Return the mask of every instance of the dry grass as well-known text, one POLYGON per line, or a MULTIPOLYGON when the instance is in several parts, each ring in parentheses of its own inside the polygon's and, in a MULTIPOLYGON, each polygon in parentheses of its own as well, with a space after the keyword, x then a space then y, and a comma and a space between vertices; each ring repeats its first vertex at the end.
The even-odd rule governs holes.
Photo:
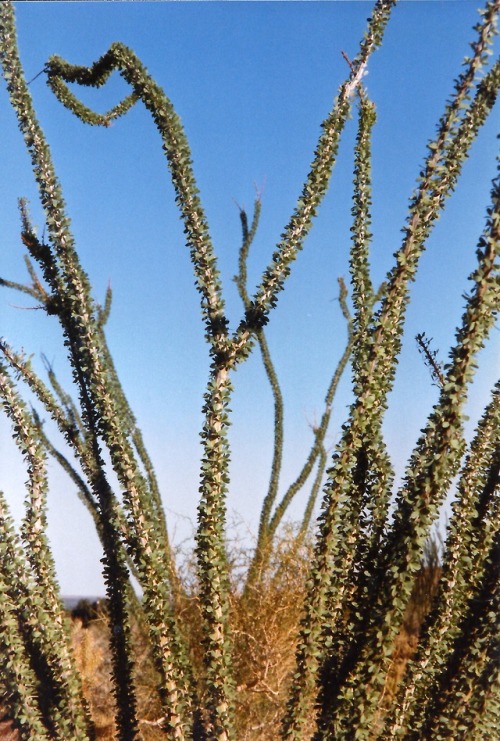
MULTIPOLYGON (((89 704, 91 714, 95 724, 97 737, 106 741, 114 739, 116 734, 114 719, 114 701, 112 692, 111 669, 111 658, 109 650, 109 634, 108 621, 105 604, 94 606, 88 606, 87 616, 81 606, 75 612, 84 616, 74 616, 72 622, 72 642, 78 668, 82 677, 84 694, 89 704)), ((134 619, 132 626, 132 640, 137 673, 136 677, 138 709, 141 735, 144 741, 152 741, 165 737, 159 728, 158 722, 162 714, 157 689, 158 684, 156 672, 152 661, 146 632, 138 619, 134 619)))
POLYGON ((311 561, 311 545, 303 542, 298 548, 291 533, 287 533, 281 541, 277 543, 269 569, 247 595, 241 595, 235 590, 232 602, 235 654, 237 737, 243 741, 254 739, 271 741, 279 737, 280 723, 285 706, 295 665, 295 652, 298 636, 299 624, 305 596, 305 584, 311 561))
POLYGON ((96 726, 98 738, 107 739, 114 739, 115 731, 113 718, 114 710, 110 669, 110 656, 108 648, 108 623, 104 606, 102 606, 88 619, 80 617, 74 617, 72 621, 72 644, 78 669, 82 678, 83 690, 96 726))

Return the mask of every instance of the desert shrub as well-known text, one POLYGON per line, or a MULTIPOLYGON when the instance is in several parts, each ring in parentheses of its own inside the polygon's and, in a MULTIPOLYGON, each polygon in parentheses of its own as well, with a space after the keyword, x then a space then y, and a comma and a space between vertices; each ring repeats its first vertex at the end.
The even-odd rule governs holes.
POLYGON ((164 508, 153 466, 120 381, 105 337, 112 292, 98 305, 78 255, 49 147, 35 113, 18 52, 12 3, 0 4, 0 56, 9 96, 32 163, 46 222, 44 237, 38 238, 25 201, 20 201, 21 233, 30 280, 27 286, 3 279, 1 284, 29 295, 60 324, 75 386, 73 396, 64 390, 49 363, 42 379, 25 355, 1 341, 0 395, 27 468, 25 517, 16 529, 4 497, 0 495, 0 665, 3 700, 22 739, 155 738, 312 738, 487 738, 494 734, 497 711, 495 642, 498 556, 499 388, 498 383, 469 443, 463 433, 464 410, 478 355, 492 330, 499 305, 499 179, 493 181, 470 290, 447 362, 441 365, 424 334, 416 338, 439 392, 398 487, 382 425, 395 377, 412 283, 429 236, 459 178, 472 144, 495 104, 500 77, 500 62, 488 63, 499 6, 498 0, 485 3, 469 54, 428 146, 392 268, 380 288, 373 285, 370 271, 371 137, 377 114, 364 78, 371 53, 380 46, 395 0, 377 0, 356 57, 325 121, 300 197, 255 293, 249 294, 246 260, 260 220, 261 198, 257 196, 252 216, 240 210, 242 234, 237 284, 244 310, 235 331, 229 329, 216 257, 193 171, 188 141, 172 103, 129 48, 117 42, 88 69, 51 56, 42 72, 57 99, 85 124, 106 126, 141 102, 149 112, 161 138, 191 258, 210 358, 203 414, 200 495, 193 568, 180 568, 168 536, 164 508), (347 324, 347 347, 331 377, 321 421, 313 427, 313 446, 296 481, 281 495, 279 480, 283 448, 283 400, 265 329, 328 188, 342 133, 354 109, 357 114, 349 287, 340 279, 340 305, 347 324), (263 502, 255 549, 250 554, 227 547, 226 508, 230 453, 227 434, 234 372, 257 346, 274 396, 275 436, 270 486, 263 502), (85 622, 76 615, 71 625, 61 602, 46 526, 47 456, 57 459, 75 484, 94 521, 102 546, 107 609, 85 622), (103 116, 83 105, 68 84, 101 87, 116 69, 132 92, 103 116), (339 377, 349 364, 354 397, 334 452, 327 453, 325 439, 339 377), (442 505, 455 485, 455 497, 440 565, 427 563, 426 549, 442 505), (296 494, 306 483, 311 490, 302 521, 292 530, 283 529, 285 515, 296 494), (44 431, 40 410, 55 422, 73 457, 57 450, 44 431), (20 390, 27 386, 39 410, 30 408, 20 390), (321 510, 313 526, 314 504, 322 490, 321 510))

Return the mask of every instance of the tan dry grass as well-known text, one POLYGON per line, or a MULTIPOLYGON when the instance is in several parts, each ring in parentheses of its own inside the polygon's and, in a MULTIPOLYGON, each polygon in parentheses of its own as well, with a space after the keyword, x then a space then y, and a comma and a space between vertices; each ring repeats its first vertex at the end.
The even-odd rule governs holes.
MULTIPOLYGON (((97 738, 106 741, 111 741, 116 738, 115 713, 115 705, 112 691, 111 668, 111 658, 109 648, 109 632, 108 619, 105 606, 100 605, 90 619, 72 618, 72 642, 77 666, 82 678, 83 688, 96 729, 97 738)), ((155 741, 166 736, 159 730, 158 721, 162 715, 157 691, 158 679, 151 658, 146 632, 138 619, 135 619, 132 626, 132 640, 137 674, 136 678, 139 722, 142 741, 155 741)))
POLYGON ((295 653, 304 601, 306 580, 312 555, 310 543, 298 543, 289 531, 276 545, 269 568, 254 585, 247 595, 234 594, 232 601, 232 619, 234 635, 235 656, 237 735, 241 741, 261 740, 272 741, 279 737, 281 719, 283 715, 295 665, 295 653))

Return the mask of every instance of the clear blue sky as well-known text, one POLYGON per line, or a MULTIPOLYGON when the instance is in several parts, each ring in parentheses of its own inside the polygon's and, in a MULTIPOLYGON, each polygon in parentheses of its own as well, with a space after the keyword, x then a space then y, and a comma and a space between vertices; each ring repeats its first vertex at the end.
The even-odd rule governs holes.
MULTIPOLYGON (((249 264, 251 285, 257 282, 300 193, 322 122, 347 71, 341 50, 354 57, 373 3, 359 2, 91 2, 18 3, 16 8, 21 55, 28 80, 41 71, 49 56, 56 53, 75 63, 90 64, 116 39, 130 45, 170 97, 182 119, 191 144, 196 175, 220 263, 230 318, 235 325, 242 314, 232 277, 236 270, 240 231, 236 202, 251 209, 255 182, 263 191, 263 214, 249 264)), ((110 279, 115 296, 108 334, 119 372, 155 462, 176 542, 191 534, 196 517, 201 406, 207 375, 207 355, 192 272, 158 135, 147 113, 139 106, 108 129, 86 128, 55 100, 40 75, 30 86, 39 118, 50 143, 83 264, 100 300, 110 279)), ((430 139, 473 35, 478 0, 402 2, 394 10, 383 47, 371 60, 366 85, 378 108, 378 124, 374 134, 373 278, 379 282, 391 266, 411 194, 430 139)), ((347 276, 354 120, 346 130, 328 198, 269 325, 269 339, 286 401, 284 485, 298 472, 312 438, 308 425, 320 416, 331 371, 345 343, 345 329, 336 300, 338 275, 347 276)), ((430 239, 412 295, 404 349, 386 427, 387 439, 399 474, 437 395, 415 346, 414 334, 425 330, 445 360, 462 308, 495 168, 498 106, 473 148, 462 181, 430 239)), ((254 533, 269 474, 273 403, 256 354, 235 376, 232 480, 228 518, 244 522, 239 531, 254 533)), ((56 555, 62 591, 66 594, 101 594, 98 547, 87 512, 79 505, 71 485, 51 463, 50 534, 56 555)), ((19 195, 30 198, 34 222, 44 226, 26 153, 2 85, 0 109, 0 222, 2 226, 1 277, 25 281, 16 202, 19 195)), ((62 380, 70 379, 56 322, 41 311, 19 310, 34 303, 5 289, 0 294, 1 335, 36 356, 45 351, 62 380)), ((0 483, 19 518, 25 477, 3 418, 0 426, 2 462, 0 483)), ((483 352, 470 407, 472 429, 498 372, 498 330, 494 330, 489 347, 483 352)), ((124 82, 115 78, 103 91, 83 91, 82 98, 104 112, 127 91, 124 82)), ((336 442, 349 400, 348 375, 336 401, 329 443, 336 442)), ((304 498, 293 511, 300 514, 304 498)))

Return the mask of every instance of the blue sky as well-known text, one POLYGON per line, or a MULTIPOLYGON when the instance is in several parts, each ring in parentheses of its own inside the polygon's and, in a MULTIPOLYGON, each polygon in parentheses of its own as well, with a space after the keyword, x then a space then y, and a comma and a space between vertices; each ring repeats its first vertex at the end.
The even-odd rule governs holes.
MULTIPOLYGON (((240 231, 237 203, 251 209, 256 185, 263 191, 263 214, 249 263, 250 286, 257 283, 297 199, 311 161, 320 126, 347 71, 341 52, 355 56, 372 2, 296 2, 18 3, 16 8, 20 49, 28 80, 38 74, 52 53, 76 63, 91 64, 116 39, 131 46, 172 100, 183 121, 191 145, 195 171, 219 261, 230 320, 236 325, 242 312, 232 277, 236 271, 240 231)), ((107 335, 118 369, 157 468, 172 531, 178 543, 190 535, 196 521, 201 403, 207 376, 207 355, 192 272, 157 131, 140 105, 108 129, 86 128, 55 100, 40 75, 30 86, 38 115, 52 149, 82 261, 99 300, 111 280, 115 297, 107 335)), ((469 45, 477 18, 477 0, 402 2, 395 9, 382 48, 371 59, 366 84, 377 106, 378 123, 374 133, 373 278, 382 280, 399 245, 407 206, 429 141, 469 45)), ((286 403, 284 485, 298 472, 311 440, 310 424, 321 415, 323 399, 333 367, 345 344, 345 327, 337 305, 337 276, 347 276, 354 120, 346 128, 328 196, 269 325, 269 341, 282 384, 286 403)), ((483 226, 497 148, 498 105, 474 146, 462 180, 431 237, 412 295, 400 367, 385 430, 399 474, 437 395, 412 338, 425 330, 445 359, 461 315, 468 275, 474 267, 476 242, 483 226)), ((272 427, 272 400, 256 354, 235 375, 232 482, 229 500, 229 521, 240 521, 240 534, 254 533, 269 474, 272 427)), ((87 514, 76 499, 72 486, 51 463, 50 528, 63 594, 100 594, 99 549, 87 514)), ((0 109, 0 214, 2 234, 1 277, 25 281, 16 202, 19 195, 30 198, 34 223, 44 226, 26 153, 2 85, 0 109)), ((42 312, 18 309, 34 303, 6 289, 0 295, 1 333, 16 347, 48 356, 62 380, 70 381, 56 321, 42 312)), ((22 510, 24 474, 3 419, 0 426, 2 459, 1 484, 18 518, 22 510)), ((470 404, 471 430, 498 372, 498 333, 496 329, 482 357, 470 404)), ((104 112, 127 92, 124 82, 114 78, 103 91, 82 91, 82 99, 104 112)), ((349 401, 349 378, 347 374, 336 402, 329 443, 335 444, 349 401)), ((291 512, 300 515, 303 498, 291 512)))

